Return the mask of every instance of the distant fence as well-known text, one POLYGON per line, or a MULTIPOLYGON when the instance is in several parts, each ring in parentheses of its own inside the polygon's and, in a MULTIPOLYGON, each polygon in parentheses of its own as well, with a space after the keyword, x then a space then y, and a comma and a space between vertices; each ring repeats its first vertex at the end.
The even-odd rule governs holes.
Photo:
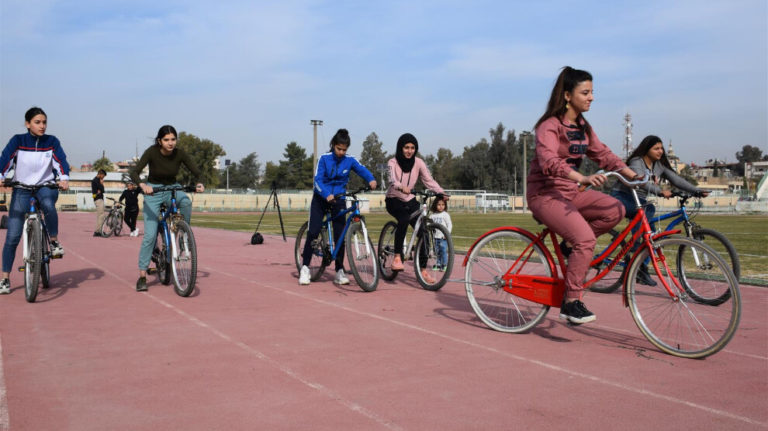
MULTIPOLYGON (((262 211, 270 198, 270 191, 230 193, 215 191, 192 195, 194 211, 230 212, 235 211, 262 211)), ((768 214, 768 201, 740 201, 738 195, 709 196, 701 200, 701 207, 697 210, 707 213, 759 213, 768 214)), ((312 197, 312 192, 291 190, 285 192, 278 190, 277 194, 282 211, 308 211, 312 197)), ((91 211, 95 209, 91 194, 80 192, 71 193, 63 192, 59 197, 57 205, 60 209, 67 210, 91 211)), ((474 193, 465 195, 451 191, 450 211, 483 211, 483 207, 478 207, 474 193)), ((374 212, 385 211, 385 195, 380 192, 360 194, 361 198, 368 200, 368 208, 374 212)), ((677 209, 677 199, 654 198, 654 202, 657 207, 657 212, 667 212, 677 209)), ((522 196, 509 196, 509 207, 507 211, 523 211, 524 200, 522 196)), ((107 190, 105 196, 118 199, 122 191, 107 190)), ((506 210, 489 208, 485 211, 504 211, 506 210)), ((692 202, 688 205, 693 209, 696 204, 692 202)), ((274 202, 269 201, 271 208, 274 202)))

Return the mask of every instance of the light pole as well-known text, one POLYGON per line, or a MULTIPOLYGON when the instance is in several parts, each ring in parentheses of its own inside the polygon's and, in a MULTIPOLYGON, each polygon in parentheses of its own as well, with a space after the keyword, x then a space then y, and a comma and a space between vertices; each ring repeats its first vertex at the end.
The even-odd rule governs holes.
POLYGON ((317 127, 318 125, 322 126, 324 121, 320 120, 311 120, 311 125, 313 125, 314 133, 314 140, 313 171, 316 167, 318 162, 317 137, 317 127))
POLYGON ((521 134, 521 138, 523 146, 523 170, 522 174, 523 196, 523 213, 527 212, 526 211, 527 203, 527 148, 529 139, 533 136, 530 132, 524 130, 521 134))
POLYGON ((225 159, 226 180, 226 188, 227 194, 229 191, 229 178, 228 169, 231 163, 231 160, 229 159, 225 159))

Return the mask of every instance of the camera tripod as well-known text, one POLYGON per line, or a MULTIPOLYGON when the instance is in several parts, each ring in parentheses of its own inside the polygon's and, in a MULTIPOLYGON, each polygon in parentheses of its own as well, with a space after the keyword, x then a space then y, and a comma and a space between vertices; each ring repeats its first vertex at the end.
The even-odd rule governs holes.
POLYGON ((254 237, 258 234, 258 230, 271 200, 273 201, 273 204, 277 209, 282 235, 285 242, 287 242, 286 236, 284 228, 284 223, 282 218, 281 211, 276 189, 276 182, 273 181, 271 187, 271 192, 269 196, 254 233, 254 237))

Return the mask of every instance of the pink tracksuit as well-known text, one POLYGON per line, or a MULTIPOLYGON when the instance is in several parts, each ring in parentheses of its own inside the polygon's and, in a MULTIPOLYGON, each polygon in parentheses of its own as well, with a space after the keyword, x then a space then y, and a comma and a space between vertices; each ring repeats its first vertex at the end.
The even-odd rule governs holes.
POLYGON ((584 281, 592 258, 597 236, 607 232, 621 221, 625 211, 623 205, 613 197, 596 190, 578 191, 578 185, 567 176, 572 169, 578 169, 585 155, 599 164, 602 169, 613 170, 625 168, 624 162, 599 140, 593 132, 585 133, 582 126, 567 124, 557 117, 551 117, 540 124, 536 129, 536 154, 532 162, 527 180, 528 186, 527 194, 528 206, 537 219, 572 245, 573 249, 568 261, 565 284, 567 298, 581 299, 584 281))

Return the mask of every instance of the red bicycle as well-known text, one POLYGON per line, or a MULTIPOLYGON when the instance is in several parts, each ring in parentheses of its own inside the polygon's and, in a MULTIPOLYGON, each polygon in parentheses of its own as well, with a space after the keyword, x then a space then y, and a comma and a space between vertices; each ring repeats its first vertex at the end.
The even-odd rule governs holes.
MULTIPOLYGON (((649 180, 629 181, 617 172, 607 172, 606 177, 614 176, 632 189, 638 209, 637 214, 602 254, 591 263, 591 267, 599 267, 601 263, 608 262, 601 270, 590 273, 585 284, 587 288, 610 272, 631 251, 632 245, 640 239, 641 245, 631 255, 623 281, 623 305, 628 306, 636 324, 645 337, 657 348, 672 355, 689 358, 702 358, 718 352, 730 341, 738 326, 741 310, 738 282, 730 267, 710 246, 694 239, 677 235, 679 229, 653 234, 634 188, 643 185, 649 180), (646 259, 652 264, 656 287, 635 284, 637 271, 646 259), (624 240, 638 224, 639 228, 628 242, 624 240), (702 256, 708 256, 707 265, 700 264, 702 256), (706 298, 728 298, 723 301, 713 301, 706 298)), ((566 267, 557 236, 546 227, 538 235, 518 227, 500 227, 483 234, 470 248, 463 263, 465 267, 465 287, 469 301, 475 313, 487 326, 499 331, 516 333, 528 331, 544 318, 550 307, 560 307, 565 292, 564 277, 566 267), (557 263, 545 242, 549 238, 557 257, 557 263)))

